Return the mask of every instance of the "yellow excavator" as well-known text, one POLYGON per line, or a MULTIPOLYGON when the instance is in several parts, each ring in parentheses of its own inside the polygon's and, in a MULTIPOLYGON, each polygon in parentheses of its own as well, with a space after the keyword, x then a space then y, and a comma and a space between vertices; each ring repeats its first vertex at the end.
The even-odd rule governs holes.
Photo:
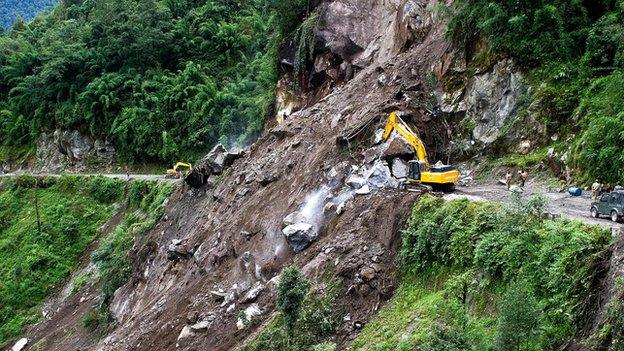
POLYGON ((389 116, 384 132, 383 140, 387 140, 391 135, 394 130, 409 143, 415 149, 417 159, 409 162, 408 184, 424 184, 442 190, 453 190, 456 182, 460 180, 460 172, 455 168, 451 166, 437 164, 433 166, 429 164, 425 147, 422 141, 399 116, 396 112, 392 112, 389 116))
POLYGON ((192 165, 189 163, 181 162, 177 162, 172 169, 168 169, 166 172, 166 177, 169 178, 176 178, 180 179, 186 177, 193 169, 192 165))

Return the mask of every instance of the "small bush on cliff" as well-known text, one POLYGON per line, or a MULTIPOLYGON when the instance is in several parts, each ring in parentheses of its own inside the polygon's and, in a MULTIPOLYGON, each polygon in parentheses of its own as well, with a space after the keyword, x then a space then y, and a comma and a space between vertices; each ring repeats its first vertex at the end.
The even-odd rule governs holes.
POLYGON ((132 274, 130 252, 135 238, 142 235, 154 226, 162 214, 162 205, 173 190, 172 184, 167 183, 139 182, 133 183, 130 187, 127 212, 119 226, 111 233, 103 239, 100 245, 92 254, 92 261, 96 264, 102 288, 104 302, 108 303, 117 289, 127 282, 132 274))
POLYGON ((241 351, 290 351, 309 350, 319 348, 320 350, 331 349, 331 344, 321 344, 333 335, 340 323, 341 317, 334 304, 340 290, 340 286, 333 278, 325 282, 326 288, 322 291, 311 288, 311 284, 296 267, 290 267, 283 272, 278 287, 277 307, 280 312, 277 316, 252 342, 241 348, 241 351))
POLYGON ((88 180, 86 186, 90 194, 99 201, 101 202, 110 204, 120 199, 124 192, 124 183, 117 180, 101 177, 96 177, 88 180))
POLYGON ((496 336, 496 348, 501 351, 516 350, 537 350, 535 340, 540 317, 540 312, 537 303, 537 301, 529 287, 523 282, 517 281, 510 284, 504 296, 500 306, 500 311, 496 336))
POLYGON ((290 267, 285 270, 280 279, 278 287, 277 305, 279 310, 283 313, 286 328, 288 333, 292 335, 292 333, 301 313, 302 302, 311 286, 309 282, 296 267, 290 267))

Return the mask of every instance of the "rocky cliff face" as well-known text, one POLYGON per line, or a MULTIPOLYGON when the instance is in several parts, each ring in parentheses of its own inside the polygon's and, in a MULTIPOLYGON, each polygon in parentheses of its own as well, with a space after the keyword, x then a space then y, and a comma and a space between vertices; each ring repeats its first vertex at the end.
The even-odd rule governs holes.
POLYGON ((65 131, 58 129, 50 133, 42 133, 37 143, 36 157, 34 167, 34 172, 47 173, 59 173, 63 171, 68 171, 79 172, 84 171, 87 167, 94 168, 105 169, 111 166, 114 160, 115 154, 114 147, 109 143, 100 139, 95 139, 76 130, 70 131, 65 131))
MULTIPOLYGON (((137 238, 133 248, 134 279, 116 292, 111 308, 116 328, 101 340, 80 331, 73 315, 53 314, 28 333, 34 342, 42 340, 49 350, 83 349, 96 350, 229 350, 246 341, 253 330, 240 331, 236 324, 241 311, 260 321, 251 328, 259 329, 274 314, 275 284, 283 267, 297 264, 312 281, 328 273, 336 275, 344 288, 337 307, 350 319, 345 319, 335 340, 341 345, 347 344, 381 304, 392 295, 395 284, 395 256, 400 243, 399 231, 417 195, 396 189, 403 168, 376 135, 391 111, 399 110, 418 129, 429 148, 431 162, 457 159, 457 145, 491 145, 508 136, 500 131, 514 117, 525 83, 509 61, 497 63, 490 69, 469 76, 464 51, 455 47, 445 38, 445 21, 434 9, 438 1, 388 0, 323 0, 318 9, 320 21, 316 33, 317 43, 313 61, 298 78, 291 68, 279 85, 278 104, 282 122, 269 129, 216 181, 198 190, 183 189, 172 199, 164 219, 145 237, 137 238), (447 78, 463 67, 461 84, 449 88, 443 85, 447 78), (307 88, 302 91, 290 90, 294 79, 301 79, 307 88), (461 133, 460 121, 467 119, 474 121, 466 134, 461 133)), ((70 146, 46 154, 81 159, 96 146, 78 137, 70 137, 70 146)), ((97 304, 97 293, 86 291, 76 304, 97 304)), ((282 59, 284 66, 293 68, 287 54, 282 59)))

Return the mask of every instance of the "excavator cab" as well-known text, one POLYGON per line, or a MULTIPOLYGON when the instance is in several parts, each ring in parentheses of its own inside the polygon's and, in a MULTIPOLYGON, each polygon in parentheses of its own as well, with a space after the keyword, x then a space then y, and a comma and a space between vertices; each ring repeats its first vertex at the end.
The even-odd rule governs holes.
POLYGON ((422 162, 415 160, 411 160, 413 161, 409 161, 409 173, 408 177, 410 180, 419 181, 421 180, 421 174, 423 166, 422 162))

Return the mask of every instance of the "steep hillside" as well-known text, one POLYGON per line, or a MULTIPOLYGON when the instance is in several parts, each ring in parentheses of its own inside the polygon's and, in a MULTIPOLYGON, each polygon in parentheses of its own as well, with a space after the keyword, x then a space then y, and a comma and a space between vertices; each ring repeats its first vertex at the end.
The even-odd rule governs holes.
POLYGON ((0 292, 2 307, 0 311, 0 346, 22 333, 25 326, 47 318, 82 287, 96 284, 104 290, 115 289, 115 280, 124 279, 130 269, 130 264, 124 256, 132 242, 128 233, 129 228, 133 228, 133 234, 139 234, 139 229, 147 230, 154 225, 163 202, 172 190, 172 184, 137 181, 128 184, 119 180, 95 177, 84 177, 34 178, 27 175, 12 179, 3 179, 0 183, 0 200, 2 204, 0 234, 0 242, 4 254, 0 269, 0 273, 4 283, 0 292), (95 250, 93 265, 89 263, 89 254, 95 250), (53 294, 58 294, 57 299, 49 299, 53 294), (61 284, 67 284, 61 290, 61 284))
POLYGON ((26 21, 28 21, 44 10, 51 7, 53 4, 57 3, 57 0, 29 0, 25 1, 21 0, 2 0, 0 3, 0 8, 2 8, 0 19, 0 28, 5 30, 11 27, 14 22, 20 18, 26 21))
MULTIPOLYGON (((543 198, 515 199, 510 207, 495 203, 449 202, 400 187, 414 150, 395 136, 383 141, 380 133, 390 112, 396 111, 422 136, 431 162, 458 164, 468 184, 473 167, 495 168, 487 161, 494 156, 531 161, 547 178, 572 173, 581 184, 597 174, 613 182, 620 179, 619 76, 622 2, 534 1, 330 0, 262 3, 142 1, 100 2, 105 9, 88 2, 57 9, 60 23, 87 39, 80 42, 92 54, 106 53, 105 62, 75 59, 86 67, 99 62, 97 84, 83 82, 87 88, 113 88, 115 95, 78 94, 59 77, 42 72, 64 72, 74 60, 48 60, 32 74, 19 73, 0 85, 9 140, 43 140, 70 155, 73 144, 107 144, 102 138, 112 136, 119 154, 142 160, 194 155, 218 140, 229 141, 232 126, 245 142, 253 129, 259 138, 227 161, 224 147, 215 147, 195 168, 209 167, 214 171, 199 188, 185 185, 163 204, 163 192, 137 187, 142 199, 134 204, 154 216, 130 215, 117 231, 110 233, 91 257, 100 274, 23 334, 29 346, 45 350, 388 350, 619 350, 622 337, 622 245, 607 230, 568 220, 545 218, 543 198), (19 87, 32 83, 54 84, 59 94, 32 97, 19 87), (121 13, 109 21, 98 15, 107 8, 121 13), (617 36, 601 46, 598 39, 608 29, 617 36), (117 70, 113 82, 101 82, 108 68, 117 70), (598 64, 590 60, 600 48, 609 48, 598 64), (241 51, 219 45, 245 42, 241 51), (77 13, 85 22, 76 28, 71 16, 77 13), (128 25, 137 37, 123 37, 128 25), (264 112, 273 116, 260 128, 264 112), (179 134, 170 144, 169 130, 179 134), (187 39, 178 47, 177 33, 187 39), (207 85, 215 95, 203 95, 207 85), (80 128, 88 118, 89 131, 80 128)), ((0 39, 12 45, 30 45, 28 32, 13 31, 0 39)), ((15 49, 5 56, 17 61, 31 57, 15 49)))

